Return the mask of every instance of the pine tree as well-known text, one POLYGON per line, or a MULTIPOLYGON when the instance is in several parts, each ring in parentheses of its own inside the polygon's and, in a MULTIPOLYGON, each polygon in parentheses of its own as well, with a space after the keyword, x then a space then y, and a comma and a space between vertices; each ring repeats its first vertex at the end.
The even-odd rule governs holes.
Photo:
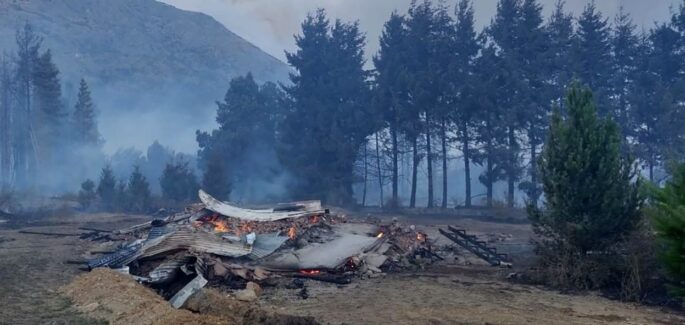
POLYGON ((400 138, 406 116, 402 114, 403 109, 408 105, 406 71, 404 64, 406 57, 406 32, 403 16, 393 13, 385 24, 380 40, 380 48, 378 54, 373 58, 376 74, 374 92, 374 100, 389 130, 390 142, 391 178, 392 195, 390 203, 391 207, 399 207, 399 170, 400 138))
POLYGON ((283 146, 280 151, 281 159, 289 170, 299 180, 294 192, 297 197, 318 196, 331 203, 343 204, 352 202, 355 164, 359 150, 366 142, 368 136, 374 132, 375 122, 368 118, 371 108, 369 104, 370 90, 367 81, 369 74, 364 68, 364 50, 365 39, 359 30, 358 23, 329 22, 324 11, 320 10, 308 16, 302 26, 302 35, 296 36, 297 51, 286 54, 288 61, 298 73, 291 75, 291 85, 285 89, 290 98, 290 108, 285 117, 280 135, 283 146))
POLYGON ((226 169, 226 165, 219 154, 213 154, 208 158, 204 172, 202 182, 202 189, 214 197, 220 200, 228 200, 231 192, 231 185, 228 173, 226 169))
MULTIPOLYGON (((428 208, 433 207, 434 203, 434 168, 433 164, 436 152, 433 148, 433 139, 435 135, 440 137, 445 148, 443 155, 445 168, 447 157, 447 129, 451 111, 450 95, 452 94, 449 72, 454 49, 453 40, 454 29, 452 20, 442 2, 434 7, 430 0, 425 0, 419 3, 413 1, 406 20, 407 38, 407 61, 405 62, 409 84, 410 103, 418 118, 411 126, 417 129, 413 131, 418 135, 423 135, 425 142, 424 150, 426 159, 428 208)), ((418 150, 413 150, 417 152, 414 159, 418 158, 418 150)), ((419 163, 415 163, 415 170, 419 163)), ((445 191, 447 185, 443 183, 445 191)), ((446 205, 446 192, 444 197, 446 205)))
POLYGON ((14 112, 13 94, 13 81, 7 56, 3 55, 0 65, 0 188, 6 188, 13 184, 12 166, 13 146, 12 142, 14 133, 13 130, 14 126, 12 122, 14 118, 12 113, 14 112))
POLYGON ((199 187, 196 177, 190 169, 187 161, 179 161, 167 163, 160 179, 160 184, 163 198, 169 200, 177 202, 188 202, 192 200, 196 197, 199 187))
POLYGON ((524 116, 521 125, 525 130, 529 148, 530 163, 529 174, 529 181, 521 183, 518 187, 525 190, 529 202, 536 204, 541 194, 541 189, 539 185, 539 179, 535 165, 538 155, 538 148, 542 145, 548 123, 549 101, 545 95, 548 91, 546 71, 543 63, 551 46, 550 42, 543 25, 542 8, 536 0, 524 0, 521 7, 521 18, 519 24, 519 37, 522 43, 518 54, 520 61, 521 75, 523 79, 521 111, 524 116))
POLYGON ((639 222, 641 201, 638 192, 638 184, 634 181, 637 171, 632 160, 623 156, 620 148, 621 138, 616 124, 609 119, 598 117, 592 93, 574 84, 569 91, 567 102, 568 116, 563 118, 557 109, 553 114, 549 133, 539 163, 545 198, 544 208, 540 209, 533 206, 529 209, 535 232, 543 239, 538 243, 541 249, 552 247, 560 255, 569 250, 582 257, 592 251, 603 251, 622 239, 639 222))
POLYGON ((122 179, 117 182, 115 182, 115 186, 112 207, 112 211, 125 211, 129 212, 132 211, 131 206, 131 200, 129 194, 127 190, 127 182, 122 179))
POLYGON ((127 194, 128 199, 127 206, 130 212, 145 213, 151 208, 151 194, 149 184, 145 176, 141 172, 139 166, 134 166, 134 169, 129 178, 126 195, 127 194))
POLYGON ((476 61, 475 71, 479 78, 474 80, 473 95, 479 108, 475 113, 477 123, 475 128, 476 142, 480 144, 478 151, 474 152, 473 160, 475 164, 485 167, 478 180, 486 187, 486 207, 493 207, 494 191, 494 184, 499 181, 505 179, 506 174, 502 162, 506 160, 508 152, 507 145, 507 129, 505 122, 501 96, 491 96, 492 93, 503 92, 502 88, 506 86, 505 64, 502 58, 497 55, 494 45, 490 44, 483 49, 482 54, 476 61))
MULTIPOLYGON (((171 148, 163 146, 156 140, 147 148, 144 162, 140 164, 142 173, 150 180, 158 180, 162 177, 165 166, 170 162, 174 160, 175 152, 171 148)), ((150 186, 151 191, 154 193, 161 193, 162 190, 159 182, 153 182, 150 186)))
MULTIPOLYGON (((499 80, 501 84, 498 95, 501 99, 497 100, 501 106, 502 120, 506 128, 506 154, 501 162, 502 170, 506 176, 507 184, 507 204, 512 208, 515 203, 515 194, 516 184, 522 176, 520 140, 518 134, 523 127, 524 106, 528 104, 526 96, 526 85, 522 82, 526 80, 523 62, 526 59, 520 48, 525 44, 524 30, 522 23, 522 2, 518 0, 499 0, 497 7, 497 14, 488 28, 488 32, 492 40, 498 47, 497 55, 501 57, 500 63, 505 72, 501 74, 499 80)), ((535 2, 531 2, 532 10, 538 10, 535 2)), ((537 24, 532 21, 526 27, 530 27, 537 24)))
POLYGON ((613 117, 621 128, 622 134, 626 139, 632 137, 635 128, 632 124, 630 108, 630 104, 628 99, 631 88, 631 84, 635 78, 636 64, 638 45, 638 38, 634 31, 636 27, 633 23, 629 15, 625 13, 623 7, 620 7, 619 12, 614 20, 613 31, 611 36, 612 54, 612 79, 611 77, 613 117))
POLYGON ((87 209, 91 206, 97 195, 95 189, 95 184, 92 180, 88 179, 81 184, 81 188, 78 194, 78 200, 81 205, 82 209, 87 209))
POLYGON ((668 181, 664 187, 660 189, 655 187, 651 189, 652 205, 647 211, 654 222, 654 227, 657 233, 657 237, 663 245, 664 250, 661 255, 664 266, 671 276, 672 284, 671 290, 673 294, 681 297, 685 296, 685 247, 683 244, 685 241, 685 165, 681 165, 677 169, 672 179, 668 181))
POLYGON ((36 172, 37 157, 36 138, 33 117, 33 86, 34 68, 39 57, 39 51, 43 39, 37 35, 30 24, 26 23, 23 27, 16 32, 17 54, 16 81, 16 94, 18 109, 13 121, 13 130, 14 146, 13 153, 14 163, 13 170, 15 171, 16 185, 20 187, 27 187, 33 185, 36 172))
POLYGON ((116 193, 116 187, 117 183, 111 166, 108 164, 102 169, 97 189, 97 194, 102 202, 103 208, 111 210, 115 208, 116 193))
POLYGON ((98 129, 96 117, 96 109, 91 97, 91 93, 88 85, 84 79, 81 79, 77 99, 72 117, 73 135, 75 144, 92 147, 96 147, 100 145, 102 141, 98 129))
POLYGON ((454 104, 456 100, 455 85, 458 81, 453 79, 451 72, 453 68, 456 53, 455 30, 455 24, 444 3, 438 3, 434 13, 432 43, 431 47, 432 61, 430 72, 434 77, 434 88, 438 99, 436 105, 432 110, 435 122, 432 128, 440 140, 440 157, 441 161, 442 193, 441 208, 447 208, 448 194, 448 165, 449 153, 448 149, 452 144, 453 135, 449 130, 453 129, 455 119, 454 104))
POLYGON ((611 55, 610 28, 608 22, 596 8, 594 0, 591 0, 585 7, 578 20, 578 28, 575 35, 574 56, 574 60, 575 70, 580 81, 592 89, 597 100, 600 115, 606 115, 610 111, 609 99, 610 93, 611 55))
POLYGON ((549 101, 555 104, 562 110, 565 103, 565 93, 574 73, 571 62, 573 62, 572 58, 574 46, 574 37, 573 18, 571 14, 566 13, 564 8, 565 2, 562 0, 558 0, 554 10, 545 28, 546 33, 549 39, 549 48, 547 52, 544 68, 546 69, 545 73, 549 78, 550 87, 547 94, 549 101))
POLYGON ((52 59, 51 51, 49 49, 38 58, 35 64, 33 72, 33 87, 35 114, 34 118, 36 127, 36 133, 39 157, 39 163, 42 169, 62 163, 61 154, 66 153, 63 149, 67 140, 65 120, 67 116, 62 100, 61 85, 59 77, 59 71, 52 59))
POLYGON ((647 168, 649 179, 654 180, 655 169, 663 165, 666 160, 682 157, 683 138, 682 134, 682 124, 685 119, 684 111, 677 109, 681 96, 680 86, 682 83, 679 70, 682 65, 679 53, 679 33, 669 25, 663 24, 656 27, 643 37, 639 44, 639 54, 637 58, 637 69, 634 75, 634 81, 630 88, 631 124, 635 125, 633 136, 635 141, 634 150, 643 165, 647 168))
POLYGON ((474 12, 471 0, 460 0, 457 6, 455 14, 456 18, 455 25, 455 53, 452 65, 452 79, 460 82, 455 82, 453 91, 456 95, 454 120, 457 125, 457 138, 462 144, 461 148, 464 163, 465 195, 465 206, 470 208, 472 203, 471 180, 471 163, 475 154, 474 141, 474 129, 477 122, 475 118, 476 114, 477 101, 474 95, 478 77, 474 72, 476 56, 480 50, 474 25, 474 12))
POLYGON ((255 182, 263 181, 267 182, 276 177, 278 172, 281 168, 277 165, 276 150, 277 145, 276 137, 284 112, 283 106, 284 98, 283 92, 270 82, 260 86, 256 83, 252 75, 243 76, 232 79, 223 101, 217 103, 217 121, 219 128, 209 133, 204 132, 198 133, 197 139, 200 149, 198 156, 201 169, 205 169, 212 155, 220 155, 233 187, 234 195, 242 195, 243 199, 258 196, 252 186, 255 182))

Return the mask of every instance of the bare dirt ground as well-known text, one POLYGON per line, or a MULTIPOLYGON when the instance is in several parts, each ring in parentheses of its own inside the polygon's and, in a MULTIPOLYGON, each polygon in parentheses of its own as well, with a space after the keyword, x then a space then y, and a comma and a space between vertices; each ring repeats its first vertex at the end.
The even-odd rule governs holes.
MULTIPOLYGON (((685 324, 685 316, 669 310, 616 302, 591 294, 576 296, 566 295, 536 287, 510 283, 502 279, 510 271, 482 265, 465 256, 457 261, 411 273, 389 274, 373 279, 355 280, 351 285, 340 287, 335 285, 315 282, 307 283, 309 299, 301 299, 297 290, 281 288, 267 288, 259 304, 265 309, 281 313, 312 317, 325 324, 605 324, 685 324)), ((31 224, 0 223, 0 320, 0 324, 95 324, 104 322, 80 300, 79 309, 58 290, 80 273, 78 266, 64 263, 71 259, 78 259, 93 243, 73 237, 53 237, 18 233, 18 229, 65 233, 79 233, 78 227, 90 227, 102 229, 116 229, 148 220, 144 217, 119 216, 108 214, 89 214, 64 217, 47 218, 31 224)), ((485 222, 467 219, 455 220, 417 220, 417 227, 424 229, 435 239, 437 227, 425 224, 456 224, 475 234, 495 234, 498 239, 493 242, 501 251, 509 251, 518 259, 525 259, 529 256, 528 239, 530 235, 530 226, 485 222)), ((129 319, 132 324, 151 324, 140 318, 126 318, 123 314, 121 319, 129 319)))

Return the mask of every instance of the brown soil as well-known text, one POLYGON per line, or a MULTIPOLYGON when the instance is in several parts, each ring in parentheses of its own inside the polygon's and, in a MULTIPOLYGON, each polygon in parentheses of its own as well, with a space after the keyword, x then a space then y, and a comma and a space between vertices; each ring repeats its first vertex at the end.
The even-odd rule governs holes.
POLYGON ((225 320, 211 316, 194 314, 186 310, 177 310, 172 307, 163 299, 153 291, 137 283, 130 277, 108 269, 97 269, 91 272, 79 276, 72 282, 59 290, 72 300, 77 310, 97 319, 105 320, 110 324, 149 324, 154 325, 173 324, 232 324, 225 320))
MULTIPOLYGON (((122 275, 114 275, 117 281, 109 281, 110 271, 102 269, 79 278, 72 285, 66 285, 83 272, 78 270, 76 265, 64 264, 67 259, 79 259, 94 243, 73 237, 52 237, 17 233, 17 229, 4 228, 0 225, 0 324, 89 324, 108 321, 114 324, 151 324, 156 323, 174 324, 172 315, 187 323, 214 324, 255 323, 277 313, 312 317, 325 324, 570 324, 684 324, 685 318, 671 311, 611 301, 591 294, 578 296, 564 295, 541 288, 508 283, 502 279, 510 270, 495 269, 469 262, 474 259, 464 258, 468 263, 457 263, 416 273, 392 274, 373 279, 355 280, 353 284, 343 287, 317 282, 307 282, 309 299, 303 300, 298 295, 299 290, 266 288, 258 307, 241 304, 215 291, 205 291, 187 304, 190 309, 202 313, 202 317, 190 312, 174 310, 152 292, 122 275), (103 271, 108 279, 95 280, 103 271), (145 314, 153 312, 160 317, 152 319, 145 314), (57 290, 64 285, 68 297, 57 290), (266 313, 261 310, 266 309, 273 313, 266 313)), ((30 225, 26 230, 71 233, 79 233, 78 227, 117 229, 149 219, 107 214, 87 214, 44 220, 30 225)), ((460 225, 473 234, 498 233, 510 235, 509 239, 495 244, 504 249, 525 247, 531 232, 529 226, 502 224, 462 219, 448 223, 460 225)), ((436 227, 419 226, 434 236, 436 227)), ((516 259, 528 254, 524 249, 516 259)), ((302 318, 276 318, 281 320, 302 318)), ((303 324, 284 322, 280 324, 303 324)))
MULTIPOLYGON (((0 307, 0 324, 47 324, 51 323, 84 324, 92 324, 94 320, 83 315, 73 308, 69 300, 56 290, 70 281, 76 275, 80 273, 77 265, 66 264, 67 260, 79 258, 92 243, 80 240, 76 237, 58 237, 19 233, 17 229, 9 229, 0 227, 0 307)), ((35 231, 69 233, 80 233, 79 227, 95 227, 103 229, 115 229, 150 219, 140 217, 105 214, 89 214, 50 218, 39 220, 19 220, 11 224, 12 228, 35 231)))
POLYGON ((685 324, 685 317, 672 314, 659 309, 611 301, 595 295, 569 296, 531 286, 512 284, 500 281, 491 269, 454 268, 447 275, 447 270, 410 274, 391 274, 380 278, 357 281, 343 290, 334 286, 310 283, 307 287, 311 298, 304 300, 294 297, 292 292, 281 291, 268 296, 264 304, 272 306, 277 310, 286 310, 290 313, 311 316, 327 324, 523 324, 685 324))

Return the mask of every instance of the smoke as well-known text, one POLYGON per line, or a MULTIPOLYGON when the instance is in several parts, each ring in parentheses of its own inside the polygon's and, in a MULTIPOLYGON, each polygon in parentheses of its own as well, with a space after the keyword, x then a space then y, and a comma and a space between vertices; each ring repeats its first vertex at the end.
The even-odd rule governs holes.
MULTIPOLYGON (((260 0, 161 0, 164 2, 185 10, 200 12, 210 15, 234 32, 281 60, 285 60, 284 50, 295 51, 295 46, 293 36, 299 33, 301 23, 308 13, 319 8, 325 8, 332 19, 338 18, 347 21, 359 21, 361 29, 367 36, 367 54, 369 58, 377 51, 379 38, 384 23, 394 10, 405 14, 412 0, 409 0, 260 0)), ((658 0, 654 1, 634 0, 596 0, 596 7, 611 21, 618 11, 619 6, 623 6, 626 12, 630 14, 638 28, 650 29, 657 20, 661 22, 669 19, 670 7, 678 4, 679 0, 658 0)), ((476 22, 479 29, 489 24, 496 11, 497 0, 473 0, 476 22)), ((576 16, 581 13, 588 0, 566 0, 566 8, 576 16)), ((558 0, 538 0, 543 6, 545 15, 549 16, 558 0)), ((451 0, 446 3, 453 6, 456 0, 451 0)))

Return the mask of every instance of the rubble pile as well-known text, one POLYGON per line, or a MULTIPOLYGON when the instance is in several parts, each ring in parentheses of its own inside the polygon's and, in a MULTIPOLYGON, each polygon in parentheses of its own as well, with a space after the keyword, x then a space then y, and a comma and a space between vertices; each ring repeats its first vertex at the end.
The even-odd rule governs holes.
POLYGON ((387 224, 353 222, 323 209, 319 201, 296 202, 259 210, 239 208, 215 199, 201 190, 199 194, 202 203, 188 206, 185 211, 136 226, 91 237, 95 240, 108 240, 119 243, 115 251, 87 261, 88 269, 108 267, 133 276, 137 281, 154 288, 176 308, 181 307, 191 296, 209 283, 237 290, 233 294, 242 300, 255 300, 261 292, 260 283, 278 277, 303 278, 342 284, 349 283, 355 275, 371 276, 386 271, 398 270, 410 265, 409 261, 417 257, 440 258, 432 252, 430 241, 425 234, 410 227, 403 227, 395 221, 387 224))

